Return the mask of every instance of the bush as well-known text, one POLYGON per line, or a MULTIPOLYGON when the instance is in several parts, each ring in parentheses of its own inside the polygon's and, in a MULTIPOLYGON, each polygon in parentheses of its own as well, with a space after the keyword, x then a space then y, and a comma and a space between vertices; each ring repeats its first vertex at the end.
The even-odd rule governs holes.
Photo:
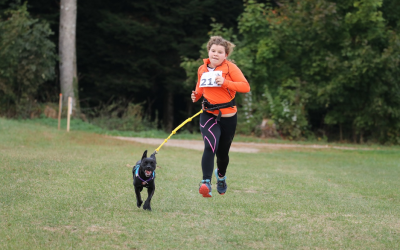
POLYGON ((13 117, 18 116, 22 118, 28 118, 35 107, 35 98, 37 94, 38 87, 46 81, 55 78, 55 65, 56 61, 55 46, 48 38, 52 33, 47 23, 39 21, 30 17, 25 4, 14 10, 5 11, 6 19, 0 18, 0 113, 9 117, 13 117))
POLYGON ((158 121, 150 122, 148 117, 143 116, 143 108, 141 104, 136 104, 130 103, 125 100, 119 100, 117 101, 113 101, 109 104, 102 104, 95 108, 87 112, 89 119, 91 123, 104 129, 110 130, 129 131, 145 131, 149 130, 156 129, 158 121))

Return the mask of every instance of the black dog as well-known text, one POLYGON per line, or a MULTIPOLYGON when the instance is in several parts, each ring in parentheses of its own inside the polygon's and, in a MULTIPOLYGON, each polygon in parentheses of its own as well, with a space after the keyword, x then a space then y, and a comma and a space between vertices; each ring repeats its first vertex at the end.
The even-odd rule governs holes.
POLYGON ((141 198, 141 194, 140 194, 144 187, 146 187, 148 192, 148 196, 143 206, 143 209, 151 211, 150 203, 155 190, 155 183, 154 181, 155 177, 156 161, 155 152, 147 159, 147 150, 145 150, 141 160, 137 162, 132 171, 133 175, 133 184, 135 191, 137 202, 137 207, 140 208, 143 202, 141 198))

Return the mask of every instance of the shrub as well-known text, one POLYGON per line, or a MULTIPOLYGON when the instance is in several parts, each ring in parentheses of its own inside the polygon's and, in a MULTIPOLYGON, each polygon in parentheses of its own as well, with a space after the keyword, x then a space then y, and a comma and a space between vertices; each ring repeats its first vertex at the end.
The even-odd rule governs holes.
POLYGON ((37 94, 38 87, 46 81, 55 78, 55 65, 57 57, 55 53, 55 45, 48 38, 52 33, 47 23, 31 18, 27 10, 26 3, 16 9, 5 11, 6 19, 0 18, 0 113, 9 117, 18 116, 24 118, 28 118, 36 105, 35 98, 37 94))

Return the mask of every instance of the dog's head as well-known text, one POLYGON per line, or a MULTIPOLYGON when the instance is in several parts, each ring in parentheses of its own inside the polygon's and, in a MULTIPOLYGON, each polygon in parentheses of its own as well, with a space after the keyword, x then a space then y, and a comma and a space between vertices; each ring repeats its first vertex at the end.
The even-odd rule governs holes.
POLYGON ((155 156, 156 152, 154 152, 148 159, 147 154, 147 150, 145 150, 142 157, 140 165, 140 171, 142 171, 144 173, 147 178, 151 176, 155 170, 156 168, 156 158, 155 156))

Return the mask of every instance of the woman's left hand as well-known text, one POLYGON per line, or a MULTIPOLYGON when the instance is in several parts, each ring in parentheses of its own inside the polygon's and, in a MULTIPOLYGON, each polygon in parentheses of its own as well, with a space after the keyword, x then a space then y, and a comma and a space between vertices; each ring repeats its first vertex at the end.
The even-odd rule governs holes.
POLYGON ((215 80, 218 85, 222 85, 223 84, 225 79, 221 76, 216 76, 215 80))

